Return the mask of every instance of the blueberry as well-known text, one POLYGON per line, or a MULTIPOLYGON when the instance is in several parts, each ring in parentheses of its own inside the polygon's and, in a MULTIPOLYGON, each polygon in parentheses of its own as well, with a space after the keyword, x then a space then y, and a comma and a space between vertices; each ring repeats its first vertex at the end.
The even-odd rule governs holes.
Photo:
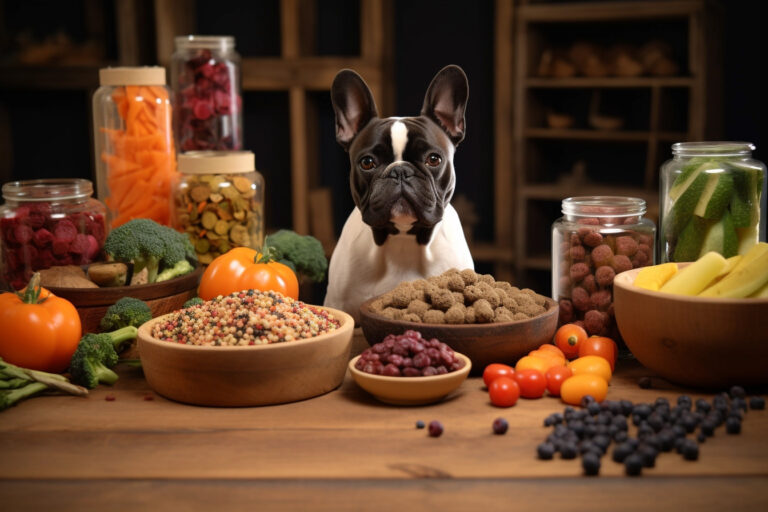
POLYGON ((720 410, 713 410, 707 415, 705 419, 714 423, 716 428, 724 423, 724 417, 720 410))
POLYGON ((568 428, 578 436, 583 438, 585 430, 584 422, 577 420, 568 423, 568 428))
POLYGON ((714 431, 717 426, 716 422, 708 417, 700 424, 700 433, 703 435, 708 437, 714 435, 714 431))
POLYGON ((687 440, 687 438, 683 437, 677 437, 674 442, 674 447, 677 453, 683 454, 682 453, 687 440))
POLYGON ((627 430, 628 428, 628 424, 625 416, 614 416, 612 420, 612 424, 619 428, 621 430, 627 430))
POLYGON ((765 409, 765 399, 762 397, 754 396, 756 397, 751 397, 749 401, 749 405, 750 409, 757 410, 761 410, 765 409))
POLYGON ((677 405, 682 408, 686 409, 690 409, 692 405, 692 401, 690 397, 687 395, 680 395, 677 399, 677 405))
POLYGON ((664 421, 660 415, 655 412, 649 416, 647 421, 649 426, 656 432, 660 431, 664 425, 664 421))
POLYGON ((641 444, 638 448, 636 453, 640 456, 642 463, 643 467, 651 468, 655 466, 655 462, 658 452, 655 448, 647 444, 641 444))
POLYGON ((685 429, 687 433, 692 433, 697 427, 699 422, 697 418, 693 415, 688 413, 684 415, 681 419, 681 424, 685 429))
POLYGON ((564 436, 565 434, 569 432, 569 429, 565 425, 559 424, 555 426, 555 428, 553 432, 555 436, 560 437, 564 436))
POLYGON ((416 423, 416 427, 417 429, 421 429, 425 428, 425 424, 422 420, 418 420, 416 423))
POLYGON ((669 400, 667 398, 663 397, 658 397, 655 401, 655 403, 654 403, 656 407, 663 406, 669 406, 670 404, 669 400))
POLYGON ((560 448, 560 454, 562 459, 568 459, 568 460, 576 458, 579 452, 577 445, 574 443, 564 443, 560 448))
POLYGON ((704 413, 708 413, 712 408, 712 407, 711 403, 706 400, 702 398, 696 400, 695 404, 696 408, 696 411, 704 413))
POLYGON ((602 403, 604 410, 607 409, 613 416, 623 414, 623 409, 621 404, 619 401, 611 400, 607 400, 602 403))
POLYGON ((658 435, 651 435, 642 439, 643 444, 653 447, 657 451, 661 449, 661 442, 659 439, 658 435))
POLYGON ((671 430, 663 430, 657 435, 657 439, 659 443, 659 448, 661 451, 668 452, 674 447, 675 437, 671 430))
POLYGON ((619 430, 613 437, 614 441, 618 443, 621 443, 627 441, 628 437, 628 436, 627 432, 623 430, 619 430))
POLYGON ((732 400, 731 405, 732 408, 740 409, 746 412, 747 410, 747 403, 745 398, 741 397, 737 397, 732 400))
POLYGON ((635 406, 633 410, 633 415, 636 415, 640 417, 640 419, 646 419, 652 412, 652 408, 647 404, 643 403, 635 406))
POLYGON ((597 426, 593 424, 587 424, 589 425, 585 425, 583 434, 585 438, 590 438, 595 436, 598 432, 597 426))
POLYGON ((638 476, 641 474, 643 465, 641 455, 634 453, 628 455, 624 461, 625 471, 628 476, 638 476))
POLYGON ((653 428, 646 422, 644 422, 638 427, 637 432, 637 436, 640 437, 654 434, 655 432, 653 428))
POLYGON ((585 475, 591 476, 598 475, 600 468, 600 458, 595 453, 589 452, 585 453, 582 459, 582 466, 584 470, 585 475))
POLYGON ((728 410, 727 415, 728 418, 733 417, 737 418, 740 422, 743 418, 743 414, 741 410, 737 408, 732 408, 728 410))
POLYGON ((612 458, 614 462, 620 463, 624 462, 627 457, 632 454, 634 450, 630 444, 626 443, 621 443, 615 447, 612 453, 612 458))
POLYGON ((537 450, 537 454, 540 459, 545 460, 549 460, 553 458, 555 451, 554 445, 545 442, 538 445, 537 450))
POLYGON ((603 453, 606 452, 611 442, 610 438, 604 435, 596 435, 592 440, 593 443, 600 448, 603 453))
POLYGON ((434 437, 439 437, 443 432, 443 426, 440 422, 436 420, 431 420, 428 426, 429 436, 434 437))
POLYGON ((681 452, 685 460, 697 460, 699 456, 699 449, 698 445, 694 440, 690 439, 686 439, 683 444, 681 452))
POLYGON ((595 398, 590 395, 586 395, 581 399, 580 403, 581 407, 585 408, 591 403, 595 402, 595 398))
POLYGON ((632 402, 624 399, 619 402, 621 409, 621 413, 625 416, 629 416, 632 412, 634 406, 632 402))
POLYGON ((579 447, 580 453, 584 454, 588 452, 594 452, 599 451, 599 447, 592 441, 588 440, 581 443, 580 443, 579 447))
POLYGON ((544 426, 549 426, 561 424, 563 422, 563 418, 562 414, 558 413, 552 413, 546 418, 544 422, 544 426))
POLYGON ((741 422, 738 418, 733 416, 729 416, 726 420, 725 424, 726 426, 726 432, 729 434, 739 434, 741 431, 741 422))
POLYGON ((729 395, 733 398, 745 398, 746 394, 744 388, 736 385, 731 387, 729 391, 729 395))
POLYGON ((601 413, 596 416, 596 420, 598 424, 606 425, 610 424, 613 418, 613 416, 609 413, 601 413))
POLYGON ((596 402, 592 402, 587 405, 587 410, 589 414, 594 416, 595 415, 599 414, 601 411, 601 405, 596 402))
POLYGON ((493 422, 492 427, 494 433, 498 435, 504 435, 507 431, 509 426, 507 421, 503 418, 496 418, 493 422))
POLYGON ((696 438, 698 443, 703 443, 706 441, 707 437, 703 432, 699 432, 696 438))
POLYGON ((650 389, 652 386, 652 382, 651 378, 646 376, 647 377, 642 377, 638 379, 638 386, 642 389, 650 389))

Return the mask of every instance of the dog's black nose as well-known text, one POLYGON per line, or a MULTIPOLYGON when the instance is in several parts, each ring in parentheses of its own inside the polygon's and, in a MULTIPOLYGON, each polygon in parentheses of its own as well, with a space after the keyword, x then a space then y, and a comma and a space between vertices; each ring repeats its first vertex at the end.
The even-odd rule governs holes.
POLYGON ((389 169, 385 177, 399 181, 410 179, 415 174, 413 169, 407 166, 396 166, 390 169, 389 169))

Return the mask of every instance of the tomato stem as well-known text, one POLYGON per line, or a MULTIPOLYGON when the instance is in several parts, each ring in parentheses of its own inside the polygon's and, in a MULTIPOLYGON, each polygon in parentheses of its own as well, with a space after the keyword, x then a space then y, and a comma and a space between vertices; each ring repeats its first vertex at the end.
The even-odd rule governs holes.
POLYGON ((37 304, 41 303, 40 296, 42 290, 40 281, 42 280, 39 272, 35 272, 25 288, 17 293, 17 294, 24 303, 31 304, 37 304))
POLYGON ((257 255, 254 259, 254 263, 262 264, 269 263, 276 260, 277 252, 275 248, 271 246, 267 246, 262 249, 257 255))

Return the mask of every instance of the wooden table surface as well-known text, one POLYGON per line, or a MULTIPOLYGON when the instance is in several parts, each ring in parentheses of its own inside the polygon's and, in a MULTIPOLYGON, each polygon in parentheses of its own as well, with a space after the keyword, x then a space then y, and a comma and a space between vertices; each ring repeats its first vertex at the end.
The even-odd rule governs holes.
MULTIPOLYGON (((701 447, 700 460, 690 463, 674 452, 659 455, 656 466, 637 478, 624 477, 623 466, 604 456, 599 477, 584 477, 578 460, 537 461, 535 449, 551 430, 541 425, 546 416, 565 407, 558 399, 520 400, 516 406, 503 410, 490 405, 481 378, 470 378, 447 400, 430 406, 398 407, 381 404, 357 387, 348 374, 340 388, 320 397, 292 404, 251 408, 210 408, 185 405, 162 398, 151 391, 139 370, 120 366, 117 385, 93 390, 89 397, 47 396, 30 399, 0 414, 0 510, 92 510, 106 505, 111 510, 373 510, 532 509, 539 505, 551 510, 709 510, 768 511, 768 412, 748 411, 741 435, 727 435, 722 427, 701 447), (415 428, 415 421, 441 420, 446 432, 436 439, 415 428), (507 418, 510 428, 506 435, 493 435, 490 425, 497 416, 507 418)), ((632 361, 620 361, 607 398, 649 402, 662 395, 674 400, 683 391, 695 398, 709 395, 676 388, 654 377, 654 389, 639 389, 637 379, 649 372, 632 361)), ((356 347, 363 343, 357 333, 356 347)))

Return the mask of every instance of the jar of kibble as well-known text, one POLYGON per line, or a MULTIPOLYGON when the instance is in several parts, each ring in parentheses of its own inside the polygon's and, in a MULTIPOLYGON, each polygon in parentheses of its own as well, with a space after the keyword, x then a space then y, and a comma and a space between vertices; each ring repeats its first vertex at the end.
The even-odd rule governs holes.
POLYGON ((552 230, 552 292, 560 307, 559 324, 574 322, 583 326, 590 335, 608 336, 620 342, 620 336, 615 322, 613 308, 613 282, 615 275, 630 269, 654 264, 655 252, 655 224, 642 216, 646 213, 646 202, 638 198, 606 196, 570 197, 562 201, 562 217, 554 222, 552 230))
POLYGON ((40 179, 10 182, 3 185, 2 192, 5 204, 0 207, 0 266, 2 270, 2 280, 15 289, 22 289, 31 277, 33 272, 55 266, 87 264, 99 258, 106 234, 106 207, 93 196, 93 184, 87 179, 40 179))
POLYGON ((264 180, 261 174, 255 170, 254 155, 249 151, 195 151, 180 154, 178 158, 179 181, 174 192, 174 224, 177 230, 188 232, 201 264, 207 264, 220 255, 235 247, 242 246, 260 249, 264 238, 263 204, 264 200, 264 180))

